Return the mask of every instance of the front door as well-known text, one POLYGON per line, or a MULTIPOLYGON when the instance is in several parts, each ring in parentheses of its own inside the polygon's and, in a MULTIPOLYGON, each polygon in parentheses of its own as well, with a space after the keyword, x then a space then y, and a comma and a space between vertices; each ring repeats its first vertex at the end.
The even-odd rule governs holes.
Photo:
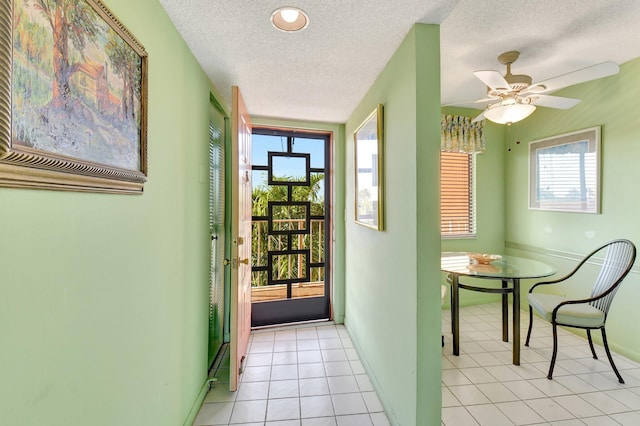
POLYGON ((252 175, 253 189, 252 234, 252 314, 251 323, 253 327, 330 318, 329 247, 330 228, 329 203, 331 191, 329 175, 330 153, 330 135, 326 133, 317 133, 278 129, 254 128, 252 140, 252 175))
POLYGON ((251 252, 251 123, 243 99, 237 86, 232 87, 232 175, 231 179, 232 199, 231 228, 231 289, 230 354, 230 390, 235 391, 238 386, 238 380, 246 353, 250 335, 251 301, 251 269, 250 264, 251 252))

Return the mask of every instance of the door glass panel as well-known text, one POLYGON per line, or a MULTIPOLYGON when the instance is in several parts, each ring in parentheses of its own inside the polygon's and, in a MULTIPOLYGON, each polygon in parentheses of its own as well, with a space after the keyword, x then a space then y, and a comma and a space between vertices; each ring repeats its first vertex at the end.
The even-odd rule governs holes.
POLYGON ((308 185, 309 163, 309 156, 296 156, 271 153, 269 156, 269 183, 277 185, 279 183, 294 183, 298 185, 308 185))
POLYGON ((289 235, 270 235, 268 239, 268 251, 283 251, 287 250, 289 242, 289 235))
POLYGON ((296 250, 295 252, 282 254, 270 254, 271 282, 293 282, 297 280, 303 282, 309 280, 309 274, 307 270, 308 262, 308 251, 302 250, 296 250))
POLYGON ((311 275, 311 283, 323 282, 324 281, 325 269, 324 267, 314 267, 310 269, 311 275))
POLYGON ((311 257, 311 263, 324 263, 325 259, 325 252, 324 247, 325 243, 324 239, 325 235, 324 230, 324 220, 315 220, 311 219, 311 231, 308 237, 310 239, 311 257))
POLYGON ((259 165, 267 165, 268 157, 268 152, 272 152, 287 153, 287 137, 267 135, 254 134, 252 136, 252 164, 259 165))
POLYGON ((300 138, 296 137, 294 141, 292 149, 292 152, 299 153, 309 153, 311 158, 310 163, 310 167, 324 169, 325 165, 325 139, 300 138))
POLYGON ((309 203, 295 203, 279 204, 271 203, 269 213, 271 225, 269 229, 270 233, 278 234, 283 233, 295 233, 293 234, 306 233, 309 228, 309 203))
MULTIPOLYGON (((252 223, 252 266, 259 265, 265 265, 267 262, 267 256, 269 240, 269 236, 267 230, 268 222, 264 220, 259 221, 255 220, 252 223)), ((258 284, 254 281, 251 285, 264 285, 262 284, 258 284)), ((264 283, 266 285, 266 277, 264 283)))
POLYGON ((252 187, 255 195, 256 189, 267 190, 268 184, 268 174, 266 170, 252 170, 252 187))
POLYGON ((324 178, 325 174, 315 172, 310 174, 308 186, 292 186, 292 201, 308 201, 316 204, 315 209, 315 214, 312 209, 312 215, 319 215, 324 216, 324 203, 325 185, 324 178))
MULTIPOLYGON (((267 271, 252 271, 252 286, 266 286, 267 284, 267 271)), ((252 289, 252 294, 254 290, 255 289, 252 289)))

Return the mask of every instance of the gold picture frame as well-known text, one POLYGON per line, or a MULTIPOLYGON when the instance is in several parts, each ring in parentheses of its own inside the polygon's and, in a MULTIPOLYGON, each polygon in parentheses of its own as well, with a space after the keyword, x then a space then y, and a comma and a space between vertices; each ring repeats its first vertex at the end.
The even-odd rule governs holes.
POLYGON ((147 173, 147 54, 144 48, 100 0, 73 0, 64 2, 55 0, 8 0, 0 3, 0 186, 25 188, 141 194, 147 173))
POLYGON ((384 230, 384 137, 384 127, 383 104, 378 104, 376 108, 354 132, 355 183, 355 222, 370 228, 380 231, 384 230))

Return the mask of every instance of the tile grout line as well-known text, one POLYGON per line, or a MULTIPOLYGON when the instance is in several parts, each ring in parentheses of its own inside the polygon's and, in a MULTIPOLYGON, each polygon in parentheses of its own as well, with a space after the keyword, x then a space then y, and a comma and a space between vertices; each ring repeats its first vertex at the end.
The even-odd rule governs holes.
MULTIPOLYGON (((499 405, 511 402, 518 402, 523 404, 534 412, 534 408, 527 404, 527 401, 542 400, 549 400, 555 402, 555 399, 565 397, 577 397, 581 403, 592 405, 580 395, 590 394, 603 394, 608 395, 607 392, 618 391, 626 391, 631 393, 636 398, 640 407, 640 395, 633 392, 640 384, 634 375, 627 374, 629 376, 629 383, 626 388, 622 389, 618 388, 610 389, 600 389, 595 386, 587 392, 576 391, 562 384, 558 379, 564 377, 574 377, 588 385, 590 384, 582 379, 581 374, 568 371, 564 374, 555 374, 553 386, 559 385, 564 387, 568 393, 561 395, 554 396, 543 389, 542 389, 529 382, 540 379, 528 378, 522 375, 516 380, 502 380, 494 375, 483 366, 478 366, 487 374, 492 377, 496 381, 479 383, 462 371, 464 368, 476 368, 458 365, 448 359, 449 353, 443 349, 443 361, 446 360, 451 366, 451 368, 443 368, 443 371, 456 371, 469 383, 465 384, 446 384, 444 378, 442 382, 442 388, 451 394, 458 405, 451 405, 443 406, 443 411, 452 408, 463 408, 466 413, 481 424, 481 419, 477 418, 473 414, 467 407, 480 406, 492 406, 500 412, 507 418, 509 418, 508 413, 503 410, 499 405), (487 391, 483 391, 480 385, 487 384, 497 384, 503 385, 516 399, 512 401, 499 401, 493 402, 487 391), (452 389, 457 386, 469 386, 490 402, 486 402, 470 403, 464 404, 452 389), (524 382, 530 385, 544 396, 532 398, 523 398, 521 394, 516 393, 506 386, 505 383, 516 382, 524 382)), ((603 414, 602 415, 579 417, 573 414, 569 407, 564 406, 556 402, 557 406, 570 415, 571 419, 575 419, 579 421, 583 418, 596 417, 604 416, 615 422, 613 418, 598 407, 592 407, 603 414)), ((569 348, 564 350, 570 352, 575 350, 576 343, 587 344, 585 338, 584 341, 579 337, 569 333, 565 332, 560 338, 560 348, 563 348, 562 338, 569 339, 581 339, 565 345, 569 348)), ((619 368, 624 375, 624 371, 640 370, 640 365, 618 354, 614 353, 614 359, 624 360, 623 366, 630 366, 627 368, 619 368)), ((622 401, 611 397, 619 404, 627 409, 611 415, 622 414, 635 413, 638 419, 640 419, 640 415, 638 411, 627 405, 622 401)), ((612 381, 606 376, 602 376, 601 372, 605 374, 609 373, 604 367, 592 371, 590 374, 599 375, 595 377, 603 377, 603 380, 612 381)), ((447 335, 447 333, 450 329, 450 324, 447 323, 445 319, 448 315, 448 311, 443 311, 443 334, 447 335)), ((493 329, 483 330, 489 333, 494 332, 499 332, 501 326, 499 322, 498 324, 493 324, 493 329)), ((560 356, 557 365, 575 360, 564 356, 561 361, 560 356)), ((581 361, 585 360, 590 361, 590 354, 587 356, 577 358, 576 362, 583 364, 581 361)), ((471 342, 475 343, 477 341, 463 341, 461 338, 461 349, 467 344, 471 342)), ((465 353, 461 350, 461 354, 468 355, 472 358, 478 353, 465 353)), ((546 379, 546 372, 541 372, 541 377, 546 379)), ((537 414, 546 421, 549 421, 543 415, 537 414)), ((443 415, 442 424, 447 425, 443 415)), ((492 353, 486 349, 484 353, 492 353)), ((462 329, 463 334, 468 330, 462 329)), ((534 329, 542 327, 536 327, 534 321, 534 329)), ((460 323, 469 326, 473 324, 471 324, 460 323)), ((548 337, 548 333, 541 337, 548 337)), ((590 366, 585 366, 586 371, 590 366)), ((598 362, 603 360, 599 357, 598 362)), ((510 364, 501 364, 508 366, 510 364)), ((602 352, 601 346, 599 351, 602 352)))

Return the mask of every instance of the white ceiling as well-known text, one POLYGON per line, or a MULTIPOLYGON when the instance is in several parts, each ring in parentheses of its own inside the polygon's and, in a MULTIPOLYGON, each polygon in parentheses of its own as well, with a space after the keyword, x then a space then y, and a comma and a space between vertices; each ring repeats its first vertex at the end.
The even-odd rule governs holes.
POLYGON ((504 51, 519 50, 521 57, 512 67, 513 74, 529 74, 535 82, 606 61, 620 64, 640 56, 640 1, 633 0, 308 0, 159 0, 203 68, 226 102, 230 105, 231 85, 238 85, 241 89, 250 114, 257 116, 331 122, 345 122, 415 22, 441 24, 441 104, 459 103, 485 97, 486 87, 471 74, 476 70, 497 70, 504 74, 504 67, 495 58, 504 51), (285 33, 272 28, 269 18, 274 9, 286 5, 298 7, 309 14, 310 26, 298 33, 285 33))

